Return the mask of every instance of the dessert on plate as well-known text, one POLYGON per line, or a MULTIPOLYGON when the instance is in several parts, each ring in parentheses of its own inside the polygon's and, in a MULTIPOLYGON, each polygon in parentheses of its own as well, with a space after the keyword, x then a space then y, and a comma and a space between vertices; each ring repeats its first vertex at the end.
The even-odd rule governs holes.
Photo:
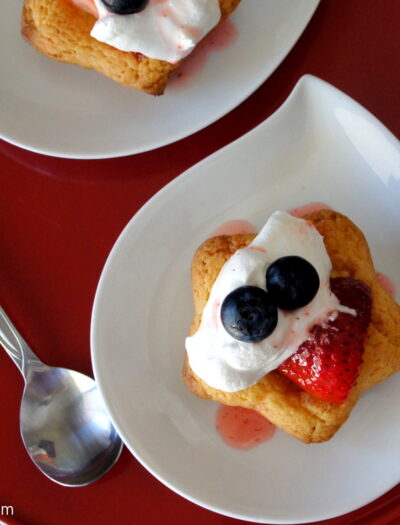
POLYGON ((285 212, 274 212, 257 236, 250 234, 222 235, 208 239, 198 249, 192 261, 192 282, 195 314, 187 340, 183 376, 188 388, 196 395, 228 405, 253 409, 282 429, 306 443, 326 441, 334 435, 349 416, 352 409, 363 392, 400 370, 400 307, 380 283, 364 235, 350 219, 333 210, 318 210, 299 219, 285 212))
POLYGON ((190 53, 205 35, 234 11, 241 0, 24 0, 22 16, 22 33, 25 39, 41 53, 59 61, 76 64, 99 72, 126 86, 137 88, 153 95, 160 95, 164 92, 169 76, 190 53))

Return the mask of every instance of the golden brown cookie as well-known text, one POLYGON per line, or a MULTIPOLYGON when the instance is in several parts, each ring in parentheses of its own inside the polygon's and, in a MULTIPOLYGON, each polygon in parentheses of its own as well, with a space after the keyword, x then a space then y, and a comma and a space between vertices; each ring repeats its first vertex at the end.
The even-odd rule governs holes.
MULTIPOLYGON (((228 393, 211 387, 192 372, 186 356, 183 371, 183 377, 188 388, 199 397, 207 398, 227 405, 238 406, 254 409, 279 427, 306 443, 326 441, 331 438, 349 416, 352 409, 363 391, 383 381, 400 369, 400 307, 379 283, 373 264, 367 242, 362 232, 346 217, 332 210, 320 210, 304 217, 312 221, 324 239, 324 243, 333 265, 332 277, 350 277, 362 280, 370 286, 372 295, 372 315, 365 346, 364 357, 358 380, 348 399, 343 404, 335 404, 324 401, 304 391, 276 370, 264 376, 257 384, 238 392, 228 393)), ((238 249, 250 243, 254 235, 245 234, 239 235, 214 237, 204 242, 196 252, 192 265, 192 280, 195 314, 190 331, 191 335, 196 332, 200 323, 203 309, 207 301, 212 286, 224 263, 238 249)))
MULTIPOLYGON (((40 52, 56 60, 79 65, 85 68, 93 69, 128 87, 133 87, 154 95, 162 95, 170 74, 180 63, 174 64, 163 61, 152 59, 140 54, 121 51, 91 37, 90 32, 96 19, 90 14, 77 7, 69 0, 25 0, 22 15, 22 33, 25 39, 40 52)), ((221 20, 226 19, 239 4, 240 0, 220 0, 222 16, 221 20)))

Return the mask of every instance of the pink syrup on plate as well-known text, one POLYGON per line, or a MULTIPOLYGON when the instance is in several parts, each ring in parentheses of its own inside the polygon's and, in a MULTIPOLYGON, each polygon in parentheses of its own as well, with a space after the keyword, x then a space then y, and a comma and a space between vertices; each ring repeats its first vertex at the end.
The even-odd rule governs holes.
POLYGON ((329 210, 333 209, 331 207, 323 203, 317 202, 316 203, 312 203, 304 206, 295 208, 289 211, 290 214, 296 217, 301 217, 308 214, 325 209, 329 210))
POLYGON ((396 291, 394 283, 388 276, 382 273, 378 272, 377 273, 377 278, 383 288, 388 292, 391 297, 395 298, 396 294, 396 291))
MULTIPOLYGON (((222 224, 211 233, 210 237, 220 235, 249 234, 257 234, 257 229, 254 225, 247 221, 243 220, 232 220, 226 222, 222 224)), ((316 203, 312 203, 301 207, 295 208, 289 211, 290 214, 296 217, 301 217, 310 213, 324 209, 332 209, 331 207, 323 203, 318 202, 316 203)))
POLYGON ((233 21, 228 19, 218 25, 207 35, 200 42, 193 51, 182 63, 176 71, 170 77, 169 85, 178 88, 185 87, 191 79, 200 73, 207 62, 208 56, 211 52, 217 52, 225 49, 229 47, 235 42, 238 33, 237 28, 233 21))
POLYGON ((255 234, 257 231, 254 225, 247 221, 241 220, 233 220, 225 222, 218 227, 211 233, 210 237, 222 235, 249 234, 255 234))
POLYGON ((225 443, 231 447, 242 450, 250 450, 261 443, 271 439, 275 432, 276 427, 265 418, 253 410, 241 407, 221 405, 217 410, 216 419, 216 428, 225 443))

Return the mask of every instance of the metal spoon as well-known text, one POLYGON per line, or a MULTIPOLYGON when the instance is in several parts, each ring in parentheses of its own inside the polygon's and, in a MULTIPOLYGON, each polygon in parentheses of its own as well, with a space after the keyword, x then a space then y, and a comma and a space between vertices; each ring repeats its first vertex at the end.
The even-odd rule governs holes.
POLYGON ((49 367, 40 361, 32 351, 13 325, 0 306, 0 342, 20 370, 25 380, 25 385, 20 412, 20 430, 25 447, 35 465, 50 479, 64 486, 83 486, 95 481, 109 470, 117 460, 122 448, 122 443, 111 422, 96 384, 94 380, 78 372, 62 368, 49 367))

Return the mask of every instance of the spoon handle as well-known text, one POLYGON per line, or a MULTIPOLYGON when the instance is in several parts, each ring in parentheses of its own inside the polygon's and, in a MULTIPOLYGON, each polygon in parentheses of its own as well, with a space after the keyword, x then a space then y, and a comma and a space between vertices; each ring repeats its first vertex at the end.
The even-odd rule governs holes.
POLYGON ((0 305, 0 343, 17 366, 25 379, 31 365, 35 364, 42 365, 42 364, 19 333, 0 305))

